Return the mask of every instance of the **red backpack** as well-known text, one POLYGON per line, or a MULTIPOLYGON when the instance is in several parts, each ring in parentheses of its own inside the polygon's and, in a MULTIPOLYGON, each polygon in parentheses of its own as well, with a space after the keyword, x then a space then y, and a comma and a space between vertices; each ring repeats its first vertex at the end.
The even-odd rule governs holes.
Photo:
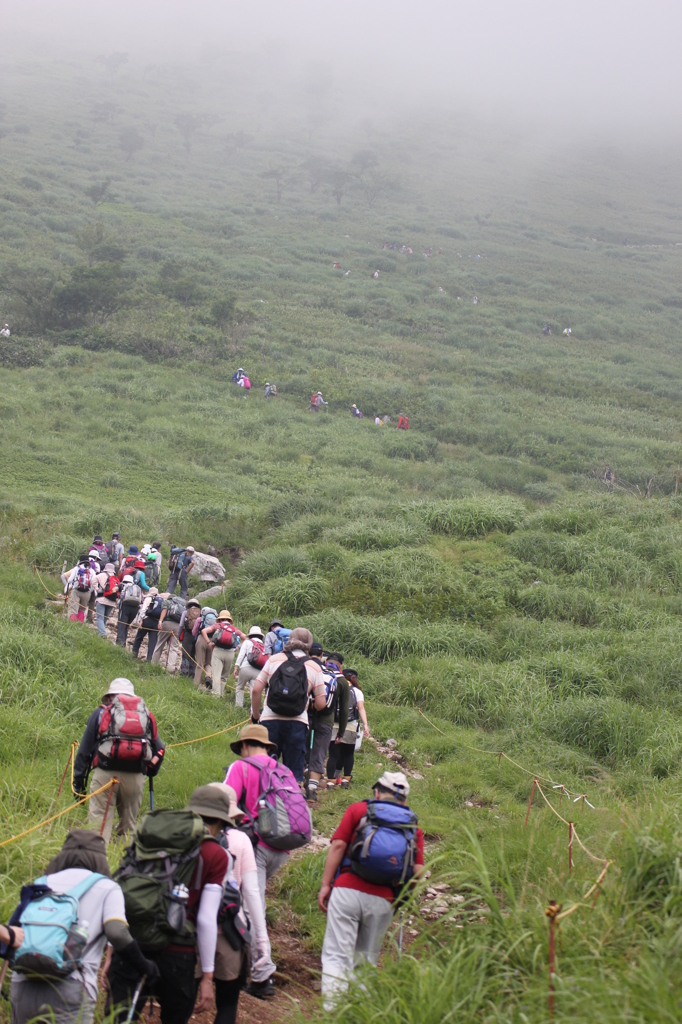
POLYGON ((116 694, 109 703, 103 704, 100 718, 97 751, 93 760, 93 767, 109 767, 112 762, 123 762, 130 766, 134 762, 139 762, 141 767, 154 757, 150 739, 156 740, 158 734, 155 720, 140 697, 135 695, 116 694))
POLYGON ((102 596, 114 600, 119 596, 120 590, 120 585, 117 576, 112 574, 108 578, 107 582, 102 592, 102 596))
POLYGON ((264 651, 264 641, 253 638, 249 638, 252 645, 251 650, 246 654, 246 659, 250 665, 259 669, 263 668, 269 657, 264 651))
POLYGON ((235 646, 234 641, 237 636, 236 632, 232 626, 227 623, 224 623, 219 625, 211 636, 212 642, 218 647, 226 649, 230 649, 235 646))

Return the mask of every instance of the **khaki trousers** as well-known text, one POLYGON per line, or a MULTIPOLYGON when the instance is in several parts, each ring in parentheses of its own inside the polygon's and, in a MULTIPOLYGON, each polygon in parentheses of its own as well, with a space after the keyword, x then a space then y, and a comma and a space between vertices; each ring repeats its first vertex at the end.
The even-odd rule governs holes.
POLYGON ((243 707, 244 701, 245 688, 248 686, 249 695, 251 694, 252 684, 258 675, 260 670, 246 661, 240 666, 237 680, 235 701, 237 706, 243 707))
POLYGON ((178 638, 180 630, 179 623, 172 621, 164 620, 160 628, 151 660, 151 664, 161 664, 169 673, 174 674, 179 667, 182 654, 182 650, 178 638))
POLYGON ((220 648, 216 646, 213 650, 211 658, 211 668, 213 683, 213 694, 219 697, 223 697, 225 686, 225 682, 229 677, 231 669, 236 653, 236 649, 230 649, 220 648))
POLYGON ((194 677, 194 682, 197 687, 201 688, 205 686, 205 680, 204 676, 209 676, 209 671, 211 663, 211 652, 208 643, 200 633, 199 633, 196 639, 194 658, 196 663, 194 677))
MULTIPOLYGON (((114 785, 108 812, 102 833, 106 843, 110 842, 113 826, 114 812, 118 811, 119 820, 116 832, 117 836, 128 835, 135 825, 142 801, 145 776, 140 773, 124 772, 115 772, 97 768, 92 773, 90 788, 91 793, 102 787, 113 778, 118 778, 118 783, 114 785)), ((89 823, 101 825, 104 818, 111 790, 107 790, 89 800, 89 823)))

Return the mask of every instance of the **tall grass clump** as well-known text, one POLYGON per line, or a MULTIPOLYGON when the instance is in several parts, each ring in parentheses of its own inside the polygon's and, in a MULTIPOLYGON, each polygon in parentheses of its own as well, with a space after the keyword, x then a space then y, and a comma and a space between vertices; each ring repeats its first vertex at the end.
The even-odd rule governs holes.
POLYGON ((359 654, 378 662, 383 662, 410 655, 425 657, 445 653, 481 658, 489 658, 492 647, 489 637, 480 629, 448 622, 438 624, 416 623, 409 614, 401 613, 391 617, 361 616, 337 610, 332 610, 308 617, 305 623, 328 649, 334 648, 349 653, 359 654))
POLYGON ((448 502, 431 503, 416 507, 415 511, 433 533, 439 533, 464 538, 478 538, 494 531, 511 533, 522 525, 526 517, 525 507, 519 502, 512 499, 480 498, 469 498, 448 502))

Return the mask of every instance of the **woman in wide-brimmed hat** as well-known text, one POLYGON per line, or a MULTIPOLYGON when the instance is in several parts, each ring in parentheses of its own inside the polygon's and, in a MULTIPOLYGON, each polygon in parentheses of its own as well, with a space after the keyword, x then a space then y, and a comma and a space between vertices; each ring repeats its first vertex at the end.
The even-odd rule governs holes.
POLYGON ((252 683, 267 660, 267 656, 264 652, 264 635, 259 626, 252 624, 246 638, 241 645, 235 663, 233 676, 237 680, 235 702, 238 707, 243 707, 244 701, 244 692, 247 685, 250 698, 252 683))

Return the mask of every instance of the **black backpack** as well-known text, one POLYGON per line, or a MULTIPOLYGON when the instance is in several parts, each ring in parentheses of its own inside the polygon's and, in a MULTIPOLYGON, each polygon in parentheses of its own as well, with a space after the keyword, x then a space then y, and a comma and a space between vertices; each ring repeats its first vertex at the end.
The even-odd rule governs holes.
POLYGON ((267 705, 272 712, 283 717, 295 718, 303 713, 306 709, 308 701, 308 680, 306 668, 307 657, 296 657, 293 652, 285 652, 287 660, 279 665, 270 679, 267 700, 267 705))

